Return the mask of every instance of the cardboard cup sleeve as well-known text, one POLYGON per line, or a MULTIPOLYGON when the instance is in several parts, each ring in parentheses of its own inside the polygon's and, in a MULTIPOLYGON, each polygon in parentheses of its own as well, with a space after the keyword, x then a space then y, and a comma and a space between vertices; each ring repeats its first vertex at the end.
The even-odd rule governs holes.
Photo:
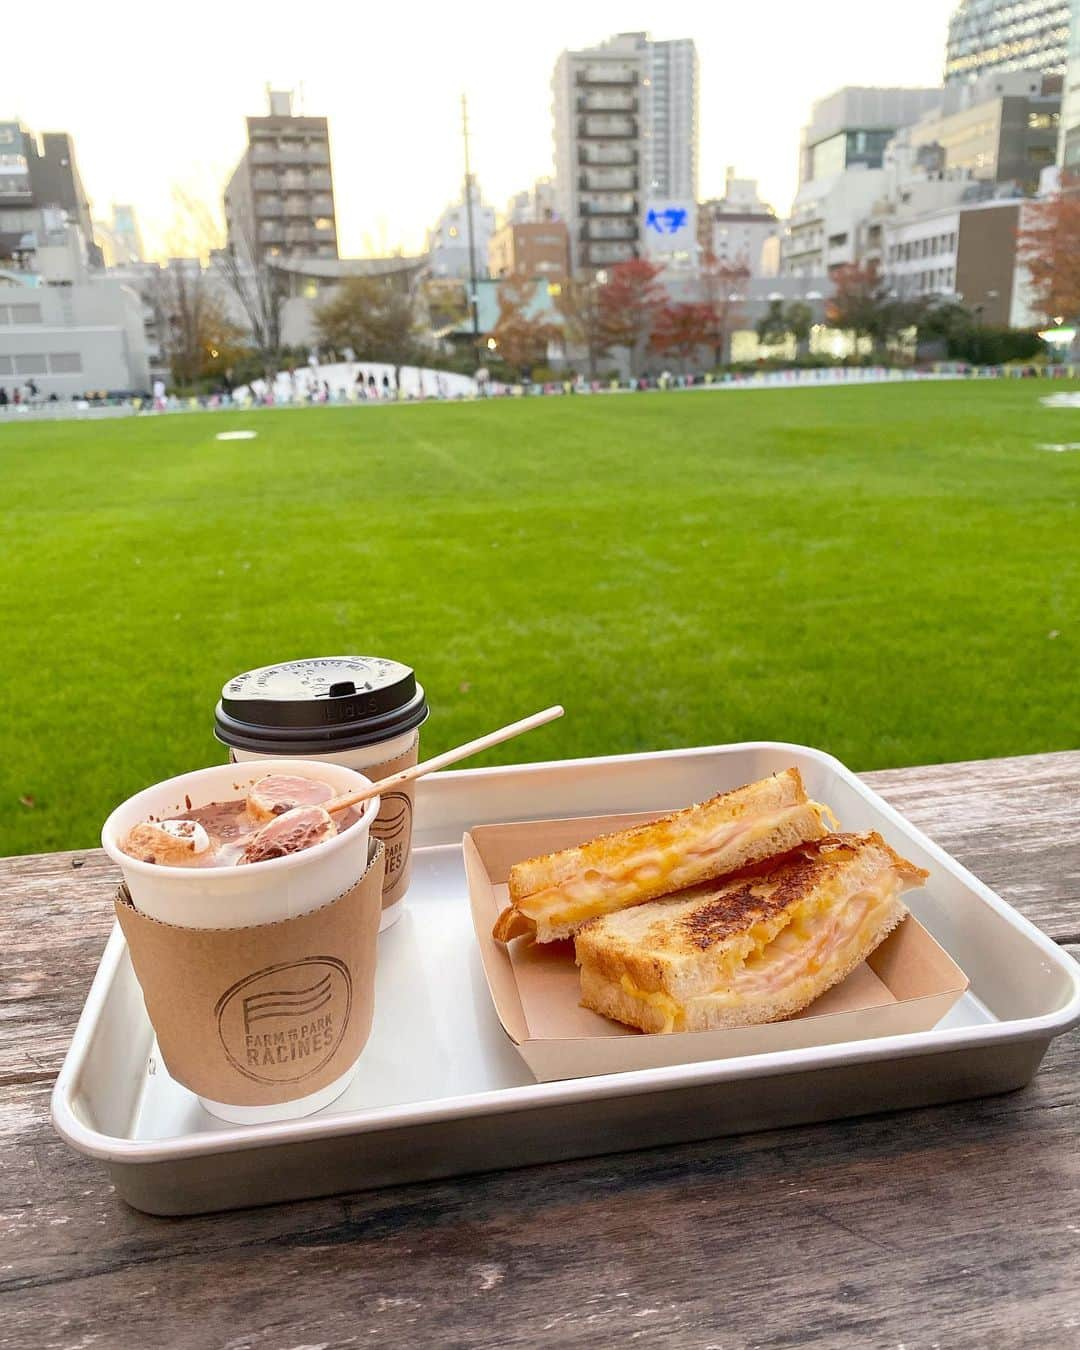
POLYGON ((275 1105, 312 1094, 339 1078, 354 1064, 367 1042, 373 1018, 375 968, 385 854, 383 843, 372 839, 366 871, 353 888, 327 905, 287 920, 242 928, 194 929, 162 923, 135 910, 125 885, 116 894, 115 906, 164 1063, 173 1078, 203 1098, 239 1106, 275 1105))
MULTIPOLYGON (((378 814, 371 828, 372 835, 384 843, 386 851, 385 875, 383 886, 383 909, 396 903, 406 892, 410 877, 414 795, 415 783, 409 783, 383 796, 378 814)), ((419 737, 414 737, 411 747, 397 756, 373 765, 365 766, 358 770, 375 783, 415 765, 418 759, 419 737)))

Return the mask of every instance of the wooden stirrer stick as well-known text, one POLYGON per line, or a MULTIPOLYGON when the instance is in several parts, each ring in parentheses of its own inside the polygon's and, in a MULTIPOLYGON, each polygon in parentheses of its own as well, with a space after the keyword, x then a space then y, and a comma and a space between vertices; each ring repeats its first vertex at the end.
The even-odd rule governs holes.
POLYGON ((324 810, 332 814, 363 802, 440 769, 550 722, 562 716, 565 709, 556 705, 461 745, 373 784, 370 788, 357 790, 338 796, 320 804, 324 810))

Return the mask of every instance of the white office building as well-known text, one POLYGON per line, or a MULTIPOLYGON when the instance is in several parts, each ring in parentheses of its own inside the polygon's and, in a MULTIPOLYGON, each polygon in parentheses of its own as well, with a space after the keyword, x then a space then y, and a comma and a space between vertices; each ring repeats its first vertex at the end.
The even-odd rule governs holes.
POLYGON ((737 178, 730 166, 727 170, 724 197, 703 202, 698 212, 698 236, 701 248, 725 265, 746 267, 752 277, 771 275, 776 271, 781 225, 772 207, 761 200, 756 180, 737 178))
MULTIPOLYGON (((469 215, 464 191, 459 201, 448 206, 427 236, 427 251, 430 257, 431 274, 437 278, 456 278, 466 280, 470 277, 469 215)), ((474 180, 471 190, 473 255, 477 278, 488 277, 488 247, 496 226, 496 215, 493 208, 483 203, 482 195, 474 180)))
POLYGON ((39 232, 34 251, 19 268, 0 269, 0 387, 6 388, 10 397, 15 388, 34 386, 40 396, 66 398, 89 392, 149 392, 150 374, 140 299, 131 288, 90 268, 87 241, 76 225, 56 222, 39 232))

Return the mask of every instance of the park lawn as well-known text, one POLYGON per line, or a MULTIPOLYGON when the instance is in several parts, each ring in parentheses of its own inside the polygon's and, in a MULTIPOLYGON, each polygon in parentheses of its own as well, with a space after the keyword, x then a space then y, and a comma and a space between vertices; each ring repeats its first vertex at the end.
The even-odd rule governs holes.
POLYGON ((819 745, 859 769, 1074 748, 1080 725, 1080 453, 1047 454, 1037 444, 1079 440, 1080 411, 1042 408, 1039 398, 1069 385, 1017 382, 735 393, 706 392, 386 407, 303 409, 0 426, 4 729, 0 757, 0 854, 91 846, 110 807, 151 781, 224 758, 209 729, 220 685, 236 671, 290 657, 351 652, 390 655, 414 664, 433 706, 423 743, 432 752, 557 700, 567 707, 565 720, 488 755, 487 763, 600 754, 767 738, 819 745), (256 440, 217 442, 219 430, 254 428, 256 440))

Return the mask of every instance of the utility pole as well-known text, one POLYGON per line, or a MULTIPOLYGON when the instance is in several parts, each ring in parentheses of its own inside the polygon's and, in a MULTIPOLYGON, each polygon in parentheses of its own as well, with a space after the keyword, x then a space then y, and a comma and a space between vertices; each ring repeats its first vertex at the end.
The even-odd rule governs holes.
POLYGON ((466 94, 461 96, 463 142, 464 146, 465 196, 467 219, 467 229, 469 260, 470 294, 469 298, 473 329, 474 347, 479 358, 479 346, 478 283, 476 267, 472 178, 470 168, 468 115, 466 94))

